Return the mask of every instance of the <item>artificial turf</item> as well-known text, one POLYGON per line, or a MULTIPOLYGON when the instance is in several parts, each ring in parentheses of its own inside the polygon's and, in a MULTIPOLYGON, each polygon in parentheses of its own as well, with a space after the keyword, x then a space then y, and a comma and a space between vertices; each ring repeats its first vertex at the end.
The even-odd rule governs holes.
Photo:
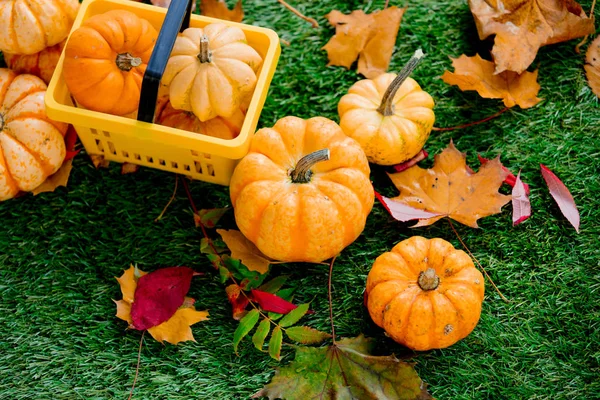
MULTIPOLYGON (((584 55, 573 51, 577 40, 542 48, 530 70, 539 68, 540 97, 545 100, 529 110, 516 108, 484 124, 447 132, 433 132, 425 148, 435 155, 452 139, 475 167, 477 152, 488 158, 501 154, 503 163, 515 172, 521 168, 523 180, 531 184, 532 217, 522 225, 512 227, 510 204, 500 214, 480 220, 480 230, 454 224, 462 237, 510 302, 504 302, 488 283, 480 323, 469 337, 447 349, 414 353, 390 341, 370 320, 361 302, 367 274, 375 257, 411 235, 443 238, 461 246, 446 220, 429 227, 413 229, 392 219, 376 202, 363 235, 337 258, 333 278, 334 311, 337 335, 354 337, 362 332, 378 340, 378 353, 409 356, 437 399, 600 399, 600 257, 598 220, 600 216, 600 102, 587 85, 583 69, 584 55), (576 234, 551 198, 539 171, 539 163, 545 164, 567 184, 581 212, 581 233, 576 234)), ((159 344, 146 335, 134 399, 246 399, 269 381, 278 362, 255 350, 248 338, 242 343, 238 356, 233 353, 232 336, 236 326, 221 283, 207 259, 199 253, 201 234, 194 226, 190 205, 182 189, 160 222, 154 221, 170 198, 176 180, 173 174, 145 168, 133 175, 121 175, 118 164, 97 171, 83 153, 76 157, 68 188, 34 197, 29 195, 0 204, 0 399, 95 399, 126 398, 134 377, 140 332, 126 330, 126 323, 116 318, 113 300, 121 297, 116 277, 133 262, 147 272, 163 266, 188 265, 205 275, 194 278, 190 292, 199 309, 209 309, 210 320, 192 326, 196 341, 175 346, 159 344)), ((320 21, 316 29, 288 12, 274 0, 244 1, 246 23, 272 28, 286 41, 258 127, 272 126, 277 119, 290 114, 305 118, 320 115, 338 121, 336 106, 340 96, 359 78, 354 70, 327 66, 327 56, 321 48, 334 33, 323 16, 334 8, 347 13, 356 8, 370 12, 382 8, 384 1, 293 1, 302 12, 320 21)), ((398 70, 419 46, 428 56, 412 76, 435 98, 436 126, 447 127, 481 119, 503 108, 502 101, 483 99, 473 92, 464 93, 438 79, 451 66, 450 56, 487 54, 490 42, 480 42, 466 1, 430 0, 409 2, 401 25, 390 70, 398 70)), ((315 314, 304 318, 305 325, 328 330, 327 266, 303 264, 273 265, 271 275, 290 274, 296 302, 310 302, 315 314)), ((194 180, 189 186, 199 208, 229 206, 228 189, 194 180)), ((375 189, 390 196, 396 192, 380 167, 371 168, 375 189)), ((282 365, 294 357, 291 346, 284 346, 282 365)), ((234 227, 231 212, 222 221, 222 227, 234 227)), ((592 1, 582 1, 583 8, 588 11, 592 1)))

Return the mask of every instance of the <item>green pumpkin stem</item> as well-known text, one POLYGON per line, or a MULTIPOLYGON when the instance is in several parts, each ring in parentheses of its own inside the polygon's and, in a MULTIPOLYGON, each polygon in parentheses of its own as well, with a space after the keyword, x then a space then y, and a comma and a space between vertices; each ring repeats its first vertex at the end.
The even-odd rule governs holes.
POLYGON ((301 158, 298 162, 295 168, 290 172, 290 176, 293 183, 307 183, 311 181, 312 172, 310 168, 314 166, 317 162, 326 161, 330 159, 330 153, 329 149, 323 149, 311 153, 301 158))
POLYGON ((433 268, 427 268, 426 271, 420 273, 417 282, 421 289, 425 291, 435 290, 439 286, 440 280, 433 268))
POLYGON ((132 68, 140 66, 142 62, 141 58, 132 56, 130 53, 122 53, 117 55, 116 64, 118 68, 124 71, 130 71, 132 68))
POLYGON ((398 90, 422 60, 424 56, 423 50, 418 49, 406 64, 397 76, 391 83, 384 94, 380 105, 377 111, 384 116, 389 116, 393 115, 393 106, 394 98, 398 90))
POLYGON ((206 34, 203 34, 200 40, 200 53, 198 54, 198 58, 201 63, 210 63, 212 60, 212 53, 209 48, 209 40, 206 34))

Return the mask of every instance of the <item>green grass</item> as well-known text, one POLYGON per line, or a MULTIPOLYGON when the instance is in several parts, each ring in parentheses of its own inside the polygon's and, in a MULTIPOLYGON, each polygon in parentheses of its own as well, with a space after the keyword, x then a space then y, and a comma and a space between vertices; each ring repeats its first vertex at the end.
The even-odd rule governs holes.
MULTIPOLYGON (((487 123, 461 130, 433 134, 425 148, 435 155, 453 139, 474 166, 477 152, 489 158, 501 153, 503 162, 531 185, 532 217, 520 226, 512 227, 510 204, 500 214, 480 220, 481 230, 458 226, 457 230, 510 302, 505 304, 488 283, 481 321, 469 337, 447 349, 415 354, 387 339, 371 321, 362 305, 362 294, 369 269, 376 256, 409 236, 441 237, 461 246, 446 221, 431 227, 413 229, 390 218, 376 202, 363 235, 337 258, 333 280, 337 335, 355 336, 362 332, 377 339, 379 353, 412 356, 419 373, 437 399, 600 399, 600 258, 598 221, 600 217, 600 103, 587 86, 583 68, 584 55, 573 52, 577 40, 542 48, 532 68, 539 68, 542 103, 526 111, 516 108, 487 123), (551 198, 539 172, 539 163, 544 163, 566 183, 577 202, 581 215, 581 234, 577 234, 561 214, 551 198)), ((171 174, 149 169, 124 177, 115 163, 107 170, 95 170, 84 154, 76 157, 69 187, 35 197, 26 196, 0 204, 0 399, 95 399, 126 398, 134 377, 140 332, 125 331, 126 323, 116 318, 113 300, 121 297, 116 277, 133 262, 146 271, 170 265, 187 265, 206 274, 195 278, 189 295, 197 299, 197 309, 209 309, 210 320, 192 326, 197 343, 164 346, 150 339, 144 342, 135 399, 245 399, 269 381, 278 363, 255 350, 248 339, 241 344, 239 357, 232 352, 232 336, 236 327, 224 291, 208 261, 199 252, 201 234, 194 226, 189 203, 181 189, 162 221, 153 222, 170 198, 175 179, 171 174)), ((326 52, 320 50, 334 32, 323 17, 329 10, 380 9, 384 1, 293 1, 301 11, 318 19, 322 27, 315 29, 282 8, 275 0, 245 1, 246 22, 272 28, 286 40, 259 126, 270 126, 282 116, 294 115, 305 118, 320 115, 337 120, 336 101, 359 78, 353 70, 327 66, 326 52)), ((451 64, 450 57, 484 51, 490 43, 479 43, 466 1, 411 1, 401 25, 391 69, 397 71, 417 48, 422 47, 428 56, 413 75, 436 100, 436 126, 453 126, 489 116, 502 108, 502 101, 483 99, 473 92, 463 93, 437 79, 451 64)), ((315 313, 303 321, 313 327, 328 330, 327 267, 319 265, 286 264, 273 267, 272 275, 291 274, 297 302, 311 301, 315 313)), ((228 206, 228 188, 193 181, 190 188, 200 208, 228 206)), ((376 189, 391 196, 395 191, 380 168, 372 168, 376 189)), ((291 347, 284 346, 284 364, 294 356, 291 347)), ((223 227, 234 227, 230 213, 223 220, 223 227)), ((583 1, 582 7, 588 11, 592 1, 583 1)))

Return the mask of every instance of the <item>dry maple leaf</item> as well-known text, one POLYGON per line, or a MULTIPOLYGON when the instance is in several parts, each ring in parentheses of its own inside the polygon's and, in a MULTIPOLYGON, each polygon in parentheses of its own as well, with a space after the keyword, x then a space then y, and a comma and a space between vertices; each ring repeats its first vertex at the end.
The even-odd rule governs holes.
POLYGON ((69 179, 72 168, 72 160, 67 160, 69 161, 64 162, 57 172, 47 178, 42 184, 32 191, 33 195, 37 195, 41 193, 48 192, 53 192, 57 187, 62 186, 66 187, 69 179))
POLYGON ((229 10, 226 3, 222 0, 201 0, 200 6, 201 14, 205 16, 226 20, 237 22, 241 22, 244 16, 242 5, 242 1, 238 0, 238 1, 232 10, 229 10))
POLYGON ((343 66, 349 69, 358 56, 358 72, 369 78, 373 78, 387 71, 393 51, 397 34, 405 8, 398 8, 394 6, 367 15, 361 10, 355 10, 351 14, 346 15, 336 10, 331 11, 326 17, 336 29, 336 33, 323 48, 328 53, 329 65, 343 66))
POLYGON ((451 58, 455 73, 445 71, 441 78, 445 82, 452 85, 457 85, 462 91, 475 90, 484 98, 497 98, 502 99, 506 107, 512 107, 517 104, 522 108, 528 108, 534 106, 542 100, 536 96, 541 88, 537 81, 538 71, 530 72, 523 72, 521 75, 511 71, 505 71, 499 74, 494 75, 494 63, 483 59, 478 55, 471 57, 463 55, 456 59, 451 58))
POLYGON ((446 216, 468 226, 478 228, 477 219, 501 212, 501 209, 512 197, 498 193, 498 189, 502 184, 507 174, 503 169, 498 157, 481 166, 477 173, 473 173, 466 164, 466 155, 461 153, 451 141, 449 145, 441 154, 435 155, 434 166, 430 169, 423 169, 417 166, 412 167, 402 172, 389 174, 394 184, 400 191, 400 195, 391 199, 416 208, 441 215, 426 219, 422 219, 415 226, 427 226, 446 216))
POLYGON ((586 63, 585 67, 588 83, 593 92, 596 96, 600 97, 600 36, 598 36, 590 45, 587 51, 586 56, 586 63))
POLYGON ((594 33, 594 18, 588 18, 579 4, 572 0, 469 0, 469 5, 475 20, 480 39, 483 40, 491 35, 496 35, 492 52, 496 66, 496 74, 508 70, 520 73, 526 70, 533 61, 540 47, 546 45, 560 42, 594 33))
POLYGON ((251 242, 239 231, 235 230, 229 230, 217 229, 217 233, 219 233, 229 249, 231 250, 231 258, 238 259, 251 271, 256 271, 263 274, 268 272, 271 261, 251 242))

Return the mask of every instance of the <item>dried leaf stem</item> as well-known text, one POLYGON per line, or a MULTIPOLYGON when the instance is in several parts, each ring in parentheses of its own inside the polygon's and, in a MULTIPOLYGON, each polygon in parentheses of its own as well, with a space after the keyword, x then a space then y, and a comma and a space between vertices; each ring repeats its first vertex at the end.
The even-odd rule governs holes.
POLYGON ((134 390, 139 373, 141 358, 141 353, 144 336, 146 331, 144 330, 140 339, 140 342, 138 352, 137 364, 134 379, 128 399, 129 400, 131 400, 133 395, 134 390))
POLYGON ((173 201, 174 201, 178 187, 179 176, 177 173, 175 176, 175 185, 173 193, 170 199, 160 214, 153 222, 157 222, 162 219, 162 218, 173 201))
POLYGON ((329 265, 328 289, 329 312, 330 314, 331 329, 332 339, 333 345, 336 345, 336 338, 335 331, 333 314, 332 297, 332 277, 333 267, 336 257, 333 257, 329 265))
MULTIPOLYGON (((576 53, 580 54, 580 47, 587 43, 589 36, 590 35, 586 35, 576 46, 575 49, 576 53)), ((590 18, 592 18, 594 14, 594 11, 596 0, 593 0, 589 14, 590 18)))
POLYGON ((285 1, 283 0, 276 0, 290 11, 302 19, 312 24, 314 28, 320 27, 319 26, 318 22, 314 19, 306 16, 301 13, 285 1))
POLYGON ((472 122, 465 124, 452 127, 441 128, 435 127, 432 128, 433 131, 449 131, 461 129, 469 127, 483 123, 493 119, 499 116, 510 109, 509 107, 505 107, 505 108, 499 111, 494 114, 487 117, 481 120, 472 122))

